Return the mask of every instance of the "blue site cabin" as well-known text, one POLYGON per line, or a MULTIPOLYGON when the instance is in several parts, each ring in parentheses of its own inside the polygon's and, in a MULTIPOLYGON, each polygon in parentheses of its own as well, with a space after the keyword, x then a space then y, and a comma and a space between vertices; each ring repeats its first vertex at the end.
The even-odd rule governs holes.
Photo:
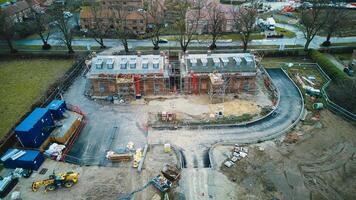
POLYGON ((48 137, 51 132, 54 128, 54 122, 51 115, 50 111, 46 108, 37 108, 28 116, 15 128, 15 132, 16 136, 20 142, 24 147, 31 148, 36 148, 42 145, 42 144, 48 137))
MULTIPOLYGON (((39 168, 44 161, 44 157, 42 153, 40 151, 30 150, 20 150, 26 152, 25 154, 14 160, 13 161, 11 157, 4 161, 4 167, 9 168, 20 168, 36 170, 39 168)), ((5 154, 3 154, 3 158, 5 156, 12 151, 14 150, 12 149, 11 148, 7 150, 5 154)))
POLYGON ((63 114, 67 109, 67 107, 65 101, 61 100, 54 100, 45 108, 48 108, 50 111, 54 119, 59 119, 63 118, 63 114))

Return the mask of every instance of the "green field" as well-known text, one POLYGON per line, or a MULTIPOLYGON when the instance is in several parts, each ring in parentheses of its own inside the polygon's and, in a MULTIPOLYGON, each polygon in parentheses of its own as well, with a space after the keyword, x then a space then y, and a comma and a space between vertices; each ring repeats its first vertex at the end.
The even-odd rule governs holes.
POLYGON ((295 33, 286 29, 278 27, 276 27, 275 30, 277 33, 282 34, 286 37, 289 38, 293 38, 297 35, 295 33))
POLYGON ((314 63, 312 60, 306 57, 300 56, 296 57, 290 56, 286 56, 284 57, 264 57, 261 62, 264 67, 267 68, 279 68, 284 66, 289 63, 293 63, 297 64, 302 63, 314 63))
POLYGON ((11 60, 0 60, 0 83, 1 87, 0 92, 0 137, 2 138, 20 118, 23 115, 30 110, 32 104, 38 100, 47 89, 49 85, 54 83, 58 79, 70 68, 74 61, 70 59, 66 60, 40 59, 13 59, 11 60))

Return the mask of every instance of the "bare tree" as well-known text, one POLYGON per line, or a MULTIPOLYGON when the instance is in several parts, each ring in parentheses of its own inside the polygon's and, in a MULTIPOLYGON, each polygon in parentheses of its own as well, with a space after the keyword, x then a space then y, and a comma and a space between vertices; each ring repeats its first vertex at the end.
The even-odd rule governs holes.
POLYGON ((51 46, 48 42, 49 39, 52 33, 52 31, 49 26, 49 24, 51 17, 49 13, 49 12, 40 11, 35 9, 31 6, 30 8, 32 17, 33 17, 33 25, 35 26, 35 30, 37 34, 38 34, 42 41, 43 42, 42 49, 46 50, 51 48, 51 46))
POLYGON ((151 38, 152 43, 154 47, 153 46, 154 51, 159 49, 159 45, 160 37, 165 28, 165 23, 163 5, 161 5, 161 1, 157 0, 151 0, 148 6, 148 10, 146 16, 146 22, 149 26, 146 32, 147 37, 151 38))
POLYGON ((237 31, 241 34, 243 46, 243 50, 246 51, 248 46, 248 42, 250 41, 251 32, 252 34, 254 28, 257 16, 257 10, 255 6, 251 3, 252 7, 243 7, 241 6, 234 10, 233 13, 234 17, 234 21, 236 28, 237 31))
POLYGON ((346 26, 350 25, 350 20, 351 22, 350 16, 350 12, 344 9, 334 8, 336 7, 331 7, 324 10, 329 14, 326 14, 327 19, 325 24, 323 28, 322 28, 325 32, 327 34, 325 43, 324 41, 322 46, 330 46, 331 42, 330 41, 331 36, 336 33, 342 31, 346 26))
POLYGON ((104 40, 103 40, 106 35, 107 35, 110 28, 109 24, 103 21, 102 19, 107 18, 109 18, 109 12, 106 12, 105 8, 104 8, 97 2, 92 2, 90 6, 90 10, 92 15, 92 19, 93 21, 92 25, 88 31, 89 35, 93 37, 96 42, 100 45, 100 48, 105 48, 104 40))
POLYGON ((70 18, 63 14, 66 11, 72 11, 70 7, 66 5, 58 4, 54 4, 54 6, 50 8, 51 9, 47 11, 51 13, 51 14, 53 21, 54 19, 55 26, 58 30, 60 34, 59 39, 66 45, 69 54, 73 54, 74 52, 72 45, 73 38, 73 34, 71 30, 72 28, 70 22, 70 18))
POLYGON ((212 44, 210 45, 210 49, 214 49, 217 47, 216 44, 217 39, 220 37, 223 31, 223 27, 225 19, 225 15, 219 3, 213 2, 212 3, 208 5, 208 30, 210 34, 212 37, 212 44))
POLYGON ((16 24, 12 18, 6 16, 6 14, 2 11, 0 9, 0 38, 4 39, 7 43, 11 53, 16 53, 17 51, 14 47, 12 43, 12 41, 15 35, 16 29, 16 24))
POLYGON ((306 41, 304 48, 305 51, 308 50, 309 46, 311 42, 314 38, 320 31, 325 24, 327 18, 323 9, 321 6, 314 6, 318 3, 322 3, 325 1, 321 0, 314 0, 312 3, 315 5, 311 8, 302 8, 300 16, 300 22, 303 26, 303 31, 304 37, 306 41))
POLYGON ((127 9, 122 9, 123 5, 120 5, 123 3, 119 3, 118 5, 109 9, 110 21, 112 21, 114 23, 110 26, 115 29, 114 30, 118 38, 121 42, 123 46, 126 53, 130 52, 129 51, 128 44, 128 40, 132 32, 128 27, 128 22, 127 17, 129 13, 127 9))
POLYGON ((197 0, 196 2, 192 3, 191 4, 189 0, 176 0, 176 3, 173 9, 177 11, 176 15, 177 13, 176 21, 173 26, 177 29, 178 33, 177 40, 179 41, 181 48, 182 51, 185 52, 193 38, 194 34, 197 34, 197 30, 199 26, 199 23, 202 17, 203 17, 201 12, 203 7, 203 1, 201 0, 197 0))

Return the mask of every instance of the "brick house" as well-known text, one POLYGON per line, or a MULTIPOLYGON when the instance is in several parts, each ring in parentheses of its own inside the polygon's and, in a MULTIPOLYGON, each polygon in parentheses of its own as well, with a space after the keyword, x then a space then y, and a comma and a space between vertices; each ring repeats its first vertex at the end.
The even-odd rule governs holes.
POLYGON ((107 56, 101 55, 93 58, 91 64, 91 68, 88 74, 88 79, 90 80, 92 87, 92 96, 109 96, 132 97, 140 97, 141 95, 166 94, 169 89, 166 85, 169 80, 168 71, 168 58, 163 52, 159 55, 123 55, 107 56))
MULTIPOLYGON (((222 4, 218 2, 214 1, 207 1, 206 5, 201 9, 200 14, 199 21, 198 23, 196 32, 199 34, 205 34, 209 33, 212 25, 211 18, 209 14, 211 13, 211 7, 216 6, 217 9, 221 12, 223 20, 222 19, 223 23, 221 24, 222 32, 229 33, 235 31, 234 25, 235 27, 233 11, 234 7, 231 5, 222 4)), ((192 9, 190 9, 186 14, 186 22, 187 30, 191 30, 193 26, 195 26, 197 15, 198 15, 196 10, 192 9)))
MULTIPOLYGON (((127 29, 131 30, 133 34, 137 34, 138 35, 146 33, 146 28, 150 18, 148 17, 146 13, 142 12, 143 4, 142 0, 133 0, 135 1, 123 0, 118 1, 116 0, 101 0, 101 9, 97 14, 100 21, 102 23, 108 24, 108 26, 114 29, 118 23, 117 19, 119 18, 119 11, 126 19, 126 25, 127 29)), ((94 16, 90 7, 82 7, 80 14, 80 23, 82 29, 91 29, 95 24, 94 16)))

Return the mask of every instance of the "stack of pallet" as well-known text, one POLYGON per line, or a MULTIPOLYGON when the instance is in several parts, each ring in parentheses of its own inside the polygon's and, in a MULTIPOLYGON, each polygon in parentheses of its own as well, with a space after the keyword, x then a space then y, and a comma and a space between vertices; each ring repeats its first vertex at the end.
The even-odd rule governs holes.
POLYGON ((108 151, 106 157, 107 159, 112 161, 115 162, 126 161, 130 161, 132 159, 132 155, 129 153, 120 154, 116 153, 113 151, 108 151))

